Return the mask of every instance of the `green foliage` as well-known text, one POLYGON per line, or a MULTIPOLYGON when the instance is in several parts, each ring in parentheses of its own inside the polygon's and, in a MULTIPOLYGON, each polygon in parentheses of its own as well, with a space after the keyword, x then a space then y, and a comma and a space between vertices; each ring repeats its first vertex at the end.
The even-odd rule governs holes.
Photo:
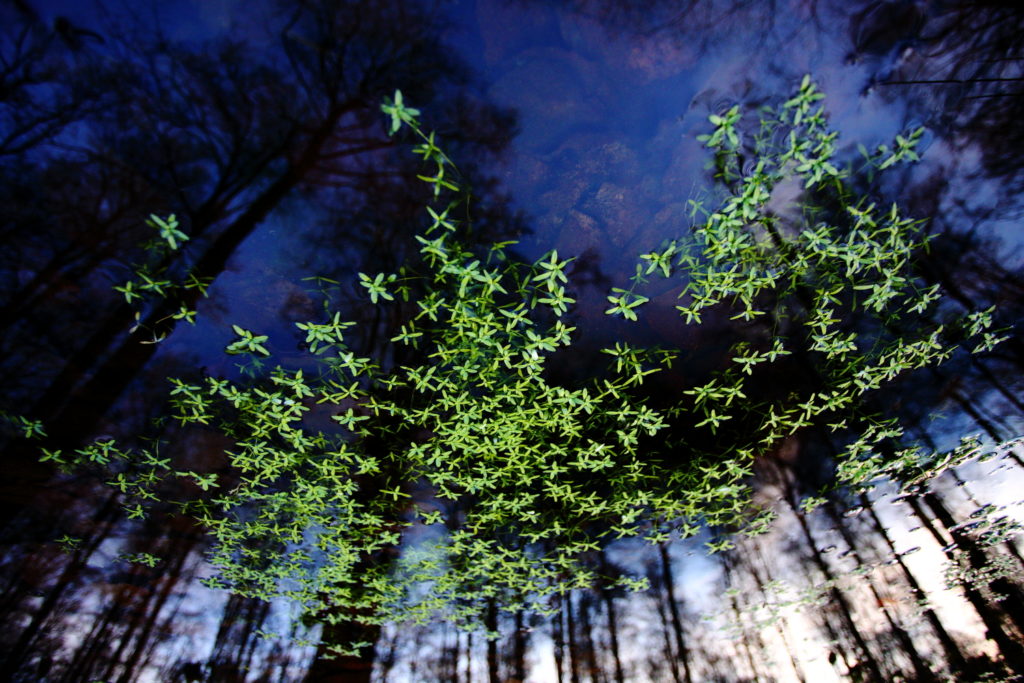
MULTIPOLYGON (((171 273, 172 255, 181 250, 183 244, 189 240, 189 236, 180 230, 176 216, 172 214, 163 219, 153 214, 146 220, 146 224, 158 232, 159 239, 148 242, 145 246, 146 260, 132 267, 133 278, 120 285, 113 286, 114 290, 122 294, 127 304, 136 308, 135 316, 136 324, 130 331, 134 333, 142 327, 143 309, 149 304, 178 296, 189 290, 196 290, 205 297, 210 279, 198 277, 195 273, 188 273, 183 277, 176 277, 171 273)), ((182 303, 178 310, 155 322, 161 323, 168 319, 183 320, 190 324, 195 324, 196 311, 182 303)), ((153 330, 150 340, 142 343, 159 343, 167 334, 153 330)))
POLYGON ((61 547, 63 552, 68 553, 74 552, 82 543, 82 539, 65 534, 54 541, 61 547))
POLYGON ((6 429, 21 438, 31 440, 36 440, 46 438, 46 431, 42 422, 38 420, 34 420, 24 416, 11 414, 5 411, 0 411, 0 421, 6 429))
MULTIPOLYGON (((398 131, 404 123, 418 129, 418 123, 417 118, 420 113, 417 109, 405 107, 403 101, 403 96, 401 92, 396 90, 393 100, 387 101, 382 105, 381 110, 390 116, 391 120, 389 134, 392 135, 398 131)), ((432 148, 432 153, 440 154, 440 150, 433 146, 433 133, 429 137, 425 138, 430 144, 432 148)))
POLYGON ((152 568, 157 566, 161 562, 160 558, 149 553, 131 553, 127 554, 122 554, 118 559, 134 564, 140 564, 152 568))
MULTIPOLYGON (((782 440, 815 423, 841 435, 854 430, 855 438, 838 466, 841 484, 866 483, 872 477, 918 467, 918 460, 899 457, 883 465, 865 455, 875 443, 901 436, 892 423, 862 411, 864 396, 890 383, 903 373, 946 361, 966 337, 977 340, 974 352, 987 350, 1003 339, 991 331, 992 311, 938 314, 939 286, 927 286, 915 275, 914 262, 929 240, 920 236, 919 222, 902 216, 896 204, 882 210, 851 188, 854 174, 834 161, 837 133, 828 129, 820 91, 805 77, 797 94, 776 109, 763 109, 754 134, 741 134, 742 117, 736 106, 725 115, 711 117, 715 132, 700 138, 715 152, 715 166, 723 191, 711 200, 692 201, 693 215, 702 217, 692 233, 667 242, 660 251, 642 255, 642 274, 684 278, 679 312, 686 324, 698 324, 711 309, 749 327, 748 340, 736 344, 729 354, 732 365, 703 384, 681 392, 692 399, 669 410, 669 417, 689 415, 693 425, 719 433, 728 426, 728 441, 717 439, 704 457, 720 461, 722 451, 766 453, 782 440), (795 188, 801 192, 798 218, 782 218, 786 208, 772 204, 795 188), (763 378, 790 373, 785 396, 750 389, 765 384, 763 378)), ((921 130, 897 137, 895 152, 884 146, 866 160, 876 171, 917 157, 913 150, 921 130)), ((635 319, 639 305, 647 301, 635 292, 644 282, 639 276, 629 291, 618 289, 609 313, 635 319)))
POLYGON ((155 215, 151 215, 146 224, 155 228, 159 231, 160 236, 167 244, 171 250, 177 250, 179 247, 178 241, 183 242, 187 241, 189 237, 178 229, 178 223, 176 217, 172 214, 166 220, 162 219, 155 215))
POLYGON ((363 273, 359 273, 360 284, 368 290, 369 295, 371 302, 375 304, 381 299, 389 301, 394 301, 394 296, 387 291, 387 286, 396 280, 397 276, 394 274, 387 275, 383 274, 378 274, 372 279, 363 273))
MULTIPOLYGON (((752 460, 805 426, 822 423, 839 432, 858 421, 856 436, 839 466, 842 483, 862 483, 894 466, 868 454, 872 445, 895 434, 887 423, 859 410, 864 395, 909 370, 940 362, 952 354, 955 339, 987 335, 992 313, 939 323, 927 317, 940 293, 919 283, 912 272, 912 255, 927 244, 896 207, 880 210, 852 193, 834 155, 836 134, 828 131, 819 93, 807 78, 794 98, 761 115, 757 134, 745 133, 739 107, 712 118, 713 132, 704 138, 716 157, 721 196, 692 204, 703 219, 693 230, 644 255, 631 289, 613 288, 606 313, 637 321, 648 298, 638 291, 645 276, 685 277, 679 310, 686 323, 698 323, 711 308, 762 332, 730 348, 727 368, 681 390, 668 407, 655 408, 643 391, 651 376, 671 366, 675 353, 618 343, 602 351, 610 357, 607 375, 570 386, 553 384, 544 371, 550 357, 572 345, 568 260, 553 251, 534 263, 521 263, 507 251, 510 242, 475 248, 457 211, 466 200, 457 170, 398 94, 381 108, 391 119, 390 134, 405 126, 421 141, 413 150, 433 172, 418 176, 432 187, 437 204, 426 208, 418 258, 394 274, 358 274, 373 306, 415 306, 391 342, 417 348, 419 362, 388 368, 348 346, 344 333, 354 325, 328 309, 323 319, 296 324, 322 371, 318 374, 277 367, 242 383, 208 376, 194 383, 171 379, 171 416, 183 426, 214 430, 231 438, 226 474, 176 469, 153 448, 127 452, 109 440, 91 444, 71 457, 47 454, 62 464, 94 463, 111 469, 133 517, 145 513, 141 502, 167 499, 165 480, 180 479, 190 494, 171 501, 209 530, 217 542, 211 558, 221 571, 210 583, 263 599, 286 595, 325 621, 426 621, 442 615, 470 628, 481 626, 490 600, 510 609, 548 610, 544 597, 591 584, 595 577, 584 558, 613 540, 639 537, 655 544, 706 525, 762 533, 771 516, 751 505, 752 460), (794 182, 806 191, 800 224, 785 224, 769 206, 777 187, 794 182), (790 394, 767 396, 758 385, 790 370, 796 358, 814 368, 814 377, 790 394), (744 176, 740 155, 757 158, 744 176), (333 427, 315 417, 329 410, 333 427)), ((266 337, 233 325, 237 337, 226 352, 271 357, 266 337)), ((141 292, 165 296, 170 284, 139 270, 140 283, 118 287, 130 303, 141 292)), ((912 133, 872 163, 914 159, 912 133)), ((183 239, 172 219, 154 222, 171 250, 183 239)), ((708 544, 713 552, 733 547, 727 534, 708 544)), ((913 467, 933 472, 937 465, 916 459, 913 467)), ((619 583, 635 589, 643 581, 626 577, 619 583)))
POLYGON ((232 325, 233 331, 240 337, 226 347, 226 352, 230 354, 250 354, 267 356, 271 354, 263 345, 269 338, 265 335, 257 335, 236 325, 232 325))

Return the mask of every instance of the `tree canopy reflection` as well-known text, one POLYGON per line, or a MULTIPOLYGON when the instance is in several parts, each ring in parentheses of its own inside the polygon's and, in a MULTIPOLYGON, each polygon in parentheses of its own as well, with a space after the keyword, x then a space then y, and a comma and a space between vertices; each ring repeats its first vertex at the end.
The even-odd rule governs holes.
MULTIPOLYGON (((289 336, 240 321, 228 349, 250 356, 247 377, 208 368, 176 375, 169 415, 190 426, 172 435, 171 453, 126 448, 105 439, 73 456, 77 440, 96 428, 101 403, 75 427, 76 410, 61 408, 69 429, 55 431, 43 410, 11 424, 29 436, 49 432, 47 461, 114 461, 113 483, 125 492, 168 500, 221 535, 225 577, 239 591, 226 607, 215 663, 223 676, 241 675, 255 648, 231 655, 231 641, 253 642, 255 626, 233 627, 234 619, 266 620, 262 599, 283 590, 329 624, 311 676, 365 665, 373 647, 328 664, 331 645, 373 642, 385 667, 391 634, 381 621, 438 614, 493 634, 511 623, 515 634, 506 650, 486 644, 488 675, 523 678, 530 622, 540 613, 557 620, 556 660, 577 678, 598 665, 594 619, 622 623, 626 588, 650 581, 665 641, 648 668, 680 681, 727 670, 728 664, 698 654, 702 635, 676 588, 681 569, 666 540, 711 525, 703 541, 718 550, 760 542, 735 536, 769 510, 799 525, 807 577, 824 576, 818 628, 832 639, 832 659, 851 676, 928 675, 928 666, 892 608, 881 631, 865 627, 806 510, 856 501, 872 511, 871 493, 858 487, 881 473, 916 482, 950 465, 940 447, 902 448, 900 430, 876 417, 896 375, 918 364, 970 408, 970 394, 950 377, 959 368, 995 358, 951 351, 969 338, 990 347, 990 291, 972 297, 922 253, 924 235, 902 210, 871 209, 863 172, 913 158, 913 136, 858 161, 858 174, 832 158, 827 129, 815 114, 816 91, 808 84, 761 129, 739 110, 719 112, 708 137, 720 186, 693 205, 697 233, 646 248, 634 281, 610 283, 608 312, 642 320, 658 287, 684 293, 679 312, 696 326, 704 316, 731 317, 744 342, 705 350, 700 368, 667 366, 674 350, 608 345, 610 367, 594 384, 567 382, 550 370, 578 340, 570 329, 576 275, 563 253, 525 264, 480 236, 480 211, 460 191, 466 180, 439 150, 462 159, 445 134, 420 139, 420 154, 435 162, 404 173, 425 181, 394 219, 430 229, 410 250, 397 249, 362 277, 343 272, 347 285, 317 282, 360 294, 365 305, 350 316, 337 314, 347 303, 329 297, 322 315, 305 299, 289 336), (822 475, 791 472, 795 435, 802 450, 820 449, 848 488, 821 490, 822 475), (652 551, 644 574, 626 572, 614 562, 613 538, 645 537, 652 551), (767 480, 783 492, 781 510, 766 504, 767 480), (785 139, 790 127, 814 141, 804 148, 785 139), (897 648, 907 662, 889 663, 878 652, 897 648), (391 339, 391 349, 380 353, 374 339, 391 339)), ((118 266, 116 282, 125 312, 139 312, 140 330, 157 339, 194 313, 202 279, 221 272, 239 242, 216 243, 233 216, 197 232, 192 187, 202 187, 212 162, 169 164, 156 160, 134 177, 146 191, 125 199, 124 233, 96 231, 97 240, 117 235, 126 261, 139 262, 141 241, 163 242, 148 278, 164 265, 174 296, 154 290, 137 269, 118 266), (143 222, 153 207, 176 211, 191 243, 184 252, 143 222), (159 197, 169 187, 176 168, 182 171, 176 202, 159 197), (145 303, 125 294, 131 281, 149 289, 145 303)), ((164 584, 148 603, 138 597, 146 576, 176 575, 198 538, 181 527, 171 541, 130 547, 130 568, 110 578, 116 602, 94 625, 92 644, 76 655, 76 667, 103 667, 102 643, 113 643, 113 659, 136 667, 158 622, 142 605, 167 605, 174 588, 164 584), (120 622, 129 623, 137 642, 113 638, 120 622), (148 562, 163 555, 176 559, 153 572, 148 562)), ((959 526, 944 500, 912 489, 910 503, 939 544, 961 569, 969 601, 1008 661, 1020 661, 1015 615, 993 597, 1014 591, 985 554, 1007 540, 996 532, 989 547, 959 526)), ((335 138, 277 199, 304 192, 338 208, 387 186, 387 174, 375 171, 393 145, 375 130, 383 87, 356 106, 362 117, 340 144, 335 138)), ((314 71, 339 25, 321 23, 312 4, 313 19, 293 23, 289 56, 299 73, 314 71)), ((773 635, 743 623, 756 611, 752 594, 727 596, 745 636, 739 651, 754 678, 768 671, 757 658, 773 635)), ((296 161, 289 151, 249 178, 235 215, 262 220, 253 210, 296 161)), ((772 601, 774 567, 726 551, 717 555, 728 583, 748 583, 772 601)), ((955 672, 971 671, 969 658, 932 609, 924 617, 955 672)), ((457 671, 473 636, 443 630, 447 649, 437 666, 457 671)), ((611 627, 613 668, 619 680, 639 669, 611 627)), ((60 299, 53 279, 41 278, 28 293, 50 303, 60 299)), ((77 563, 103 540, 62 539, 77 563)), ((103 348, 114 351, 134 319, 122 315, 103 348)), ((89 379, 93 368, 78 367, 54 397, 89 379)), ((88 398, 113 397, 124 387, 95 381, 88 398)), ((885 581, 872 576, 865 590, 884 607, 885 581)), ((68 240, 86 260, 94 258, 80 231, 68 240)), ((106 159, 114 171, 134 152, 130 148, 106 159)), ((409 111, 392 101, 390 113, 415 124, 409 111)), ((296 128, 292 136, 302 150, 310 129, 296 128)), ((203 667, 184 665, 180 675, 199 678, 203 667)), ((196 149, 224 146, 217 132, 196 149)), ((837 528, 866 523, 837 514, 837 528)), ((33 638, 31 627, 16 645, 22 651, 33 638)), ((189 141, 172 137, 175 154, 189 141)), ((24 306, 10 318, 23 326, 24 306)), ((993 439, 1008 435, 993 422, 993 439)), ((969 443, 951 461, 974 452, 969 443)), ((145 515, 133 500, 128 514, 145 515)))
MULTIPOLYGON (((806 77, 795 95, 747 126, 738 107, 713 118, 704 142, 714 154, 721 194, 694 203, 695 231, 643 255, 630 288, 612 288, 606 313, 636 320, 648 298, 641 293, 649 277, 685 276, 679 312, 687 323, 699 324, 704 311, 722 306, 749 325, 746 339, 726 349, 710 379, 652 403, 647 377, 670 367, 675 352, 615 343, 608 375, 578 387, 550 384, 543 373, 547 357, 573 341, 564 317, 572 303, 565 261, 554 251, 532 265, 508 257, 505 243, 474 247, 462 237, 472 226, 456 167, 398 93, 382 109, 392 118, 392 134, 405 124, 421 139, 414 149, 427 167, 418 177, 431 188, 430 224, 418 237, 421 257, 392 273, 358 274, 371 304, 412 301, 419 310, 401 325, 390 342, 421 350, 420 363, 393 367, 358 353, 344 341, 353 324, 335 315, 297 324, 311 353, 322 359, 318 372, 265 367, 267 337, 238 326, 226 352, 250 358, 248 382, 210 376, 200 381, 171 379, 170 417, 183 424, 227 436, 227 471, 181 470, 156 449, 124 449, 105 439, 73 452, 46 450, 43 458, 68 466, 113 466, 113 485, 130 498, 129 516, 145 516, 144 500, 166 500, 168 477, 191 483, 175 504, 217 539, 211 557, 220 574, 211 583, 259 600, 288 597, 331 628, 325 647, 350 660, 373 645, 378 627, 397 620, 420 624, 441 617, 472 630, 492 630, 496 611, 554 614, 550 598, 598 581, 587 559, 616 539, 642 538, 654 545, 710 527, 720 531, 706 546, 714 553, 734 547, 733 533, 763 534, 774 511, 756 506, 751 488, 754 462, 803 429, 820 426, 848 443, 836 457, 838 484, 861 490, 883 473, 919 482, 940 471, 959 455, 890 449, 902 427, 872 411, 862 398, 909 370, 932 366, 951 358, 959 342, 984 352, 998 343, 990 312, 940 309, 942 322, 924 315, 942 304, 938 286, 926 286, 912 271, 918 225, 893 207, 880 211, 847 183, 854 170, 838 165, 820 101, 823 96, 806 77), (800 222, 779 219, 772 192, 787 182, 802 187, 800 222), (777 373, 799 374, 781 393, 772 388, 777 373), (343 429, 317 427, 328 417, 343 429), (356 632, 372 639, 345 643, 356 632)), ((879 171, 916 158, 913 131, 858 162, 879 171)), ((155 217, 151 223, 172 252, 181 246, 174 221, 155 217)), ((140 270, 137 288, 119 287, 129 304, 151 279, 140 270)), ((644 580, 621 575, 614 582, 636 590, 644 580)), ((820 503, 811 496, 791 503, 806 512, 820 503)))

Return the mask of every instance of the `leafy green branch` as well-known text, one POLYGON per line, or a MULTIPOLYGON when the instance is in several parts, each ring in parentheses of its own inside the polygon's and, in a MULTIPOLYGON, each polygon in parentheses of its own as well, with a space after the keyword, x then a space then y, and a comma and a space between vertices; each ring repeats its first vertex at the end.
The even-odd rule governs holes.
MULTIPOLYGON (((585 558, 618 538, 641 538, 654 545, 708 526, 762 533, 771 514, 752 505, 753 459, 814 423, 855 436, 838 463, 840 483, 855 485, 879 474, 932 475, 947 464, 907 453, 881 459, 874 446, 898 434, 893 426, 865 413, 863 396, 892 382, 903 372, 944 362, 956 351, 953 339, 972 339, 983 349, 996 342, 991 310, 940 322, 934 317, 943 292, 920 282, 913 272, 913 256, 927 245, 917 223, 894 208, 880 209, 850 188, 852 169, 836 160, 836 133, 829 130, 821 92, 805 77, 795 96, 759 116, 756 135, 747 134, 739 106, 711 118, 712 132, 701 138, 715 155, 721 187, 704 201, 692 201, 694 229, 641 256, 630 288, 612 288, 605 313, 636 322, 649 298, 641 292, 647 276, 684 277, 678 309, 685 324, 700 324, 705 311, 717 309, 754 334, 727 349, 721 369, 685 385, 656 408, 644 387, 650 375, 670 368, 677 352, 617 342, 603 350, 609 373, 564 386, 553 381, 545 366, 573 343, 570 259, 553 250, 531 264, 516 260, 507 242, 480 246, 470 233, 471 207, 458 170, 398 91, 382 105, 392 135, 409 128, 435 201, 424 210, 418 255, 394 273, 358 274, 372 306, 407 306, 408 315, 390 333, 390 342, 418 350, 397 363, 362 353, 346 340, 353 326, 330 306, 337 282, 315 278, 324 295, 324 317, 296 324, 318 373, 273 366, 267 337, 235 325, 227 353, 251 357, 250 378, 171 379, 170 416, 183 428, 214 430, 230 440, 217 474, 173 465, 154 448, 130 450, 104 439, 72 454, 44 453, 63 466, 108 467, 134 518, 156 500, 175 505, 208 529, 216 542, 211 558, 220 574, 210 583, 262 599, 287 596, 327 621, 352 612, 368 623, 451 618, 466 627, 481 626, 493 599, 506 609, 550 610, 546 598, 596 580, 585 558), (794 183, 810 197, 795 224, 784 224, 768 206, 781 183, 794 183), (762 389, 800 364, 815 377, 787 395, 762 389), (408 529, 439 526, 433 541, 412 542, 408 529), (167 501, 167 479, 184 483, 186 494, 167 501)), ((148 272, 118 290, 134 305, 146 296, 167 296, 175 286, 167 275, 148 272)), ((877 172, 916 157, 912 133, 872 159, 877 172)), ((178 249, 186 239, 171 218, 153 222, 167 248, 178 249)), ((712 551, 726 551, 734 541, 724 532, 709 544, 712 551)), ((35 424, 13 423, 32 437, 35 424)), ((624 578, 621 585, 640 587, 642 579, 624 578)))

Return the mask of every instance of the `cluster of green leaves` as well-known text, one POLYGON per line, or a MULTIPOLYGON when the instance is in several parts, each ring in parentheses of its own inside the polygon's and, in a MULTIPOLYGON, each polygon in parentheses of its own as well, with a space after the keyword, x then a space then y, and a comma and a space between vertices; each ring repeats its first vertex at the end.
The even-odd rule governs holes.
MULTIPOLYGON (((668 357, 622 346, 614 348, 616 376, 573 389, 551 384, 543 376, 548 357, 570 343, 573 329, 562 320, 573 300, 566 290, 570 260, 552 252, 532 265, 518 262, 507 255, 508 242, 475 252, 463 237, 467 227, 452 217, 462 197, 438 194, 446 204, 428 208, 429 224, 419 237, 421 259, 398 274, 359 275, 373 305, 394 305, 394 292, 414 287, 423 293, 392 343, 420 347, 422 363, 387 370, 348 346, 345 336, 351 325, 338 315, 297 325, 311 351, 322 359, 326 371, 317 378, 276 368, 265 385, 242 386, 209 377, 200 385, 176 380, 172 396, 176 418, 184 424, 215 425, 235 439, 229 455, 236 481, 227 492, 189 507, 219 540, 214 555, 222 584, 267 598, 281 591, 331 619, 358 612, 363 621, 402 619, 423 621, 444 613, 465 624, 479 625, 488 600, 500 596, 506 609, 529 603, 543 610, 543 595, 590 584, 595 576, 577 560, 609 539, 651 532, 663 541, 666 529, 650 525, 650 508, 661 509, 660 519, 701 515, 700 501, 683 499, 666 478, 672 474, 651 461, 641 443, 666 426, 660 416, 629 391, 668 357), (447 528, 439 542, 405 550, 396 566, 367 561, 399 543, 405 530, 413 526, 447 528), (317 404, 330 406, 339 431, 312 431, 306 414, 317 404), (432 588, 426 593, 414 589, 425 582, 432 588)), ((415 150, 437 170, 424 181, 446 178, 443 190, 450 192, 459 173, 397 98, 384 108, 424 141, 415 150)), ((237 351, 253 343, 249 331, 238 330, 237 351)))
POLYGON ((0 424, 13 435, 24 439, 33 440, 38 440, 46 437, 46 431, 42 421, 31 419, 22 415, 14 414, 0 410, 0 424))
MULTIPOLYGON (((170 272, 168 255, 181 249, 190 237, 179 229, 179 224, 175 215, 170 215, 165 219, 154 214, 147 219, 146 224, 157 231, 157 237, 143 244, 146 256, 144 263, 133 265, 132 278, 112 289, 122 294, 128 305, 140 307, 135 312, 136 326, 131 329, 132 334, 140 327, 139 323, 143 314, 142 307, 148 302, 170 298, 180 291, 194 289, 204 295, 211 281, 190 274, 182 278, 177 278, 170 272)), ((184 304, 177 310, 167 318, 185 321, 194 325, 196 312, 184 304)), ((154 333, 146 343, 156 343, 163 340, 163 333, 154 333)))
MULTIPOLYGON (((836 135, 827 129, 818 90, 806 79, 795 98, 762 115, 753 148, 747 150, 739 108, 711 119, 716 129, 705 141, 714 150, 724 193, 714 212, 694 204, 703 219, 694 231, 643 257, 631 289, 613 289, 607 313, 635 320, 648 298, 636 291, 648 275, 686 275, 681 316, 696 324, 711 307, 731 309, 733 319, 765 325, 770 334, 732 347, 730 366, 702 384, 682 389, 668 409, 656 410, 643 393, 650 376, 670 366, 675 354, 619 342, 603 351, 611 358, 607 375, 567 387, 550 382, 545 367, 552 355, 571 345, 569 270, 571 261, 553 251, 531 264, 512 258, 507 243, 474 248, 469 225, 455 218, 466 199, 458 171, 398 93, 383 106, 394 134, 406 127, 419 140, 414 150, 433 171, 419 175, 436 197, 418 239, 420 257, 397 272, 358 276, 372 306, 415 305, 390 342, 416 349, 419 362, 387 368, 346 343, 350 323, 336 313, 296 325, 322 369, 319 374, 277 367, 256 380, 172 380, 171 411, 180 425, 215 430, 231 438, 225 466, 214 473, 175 469, 155 449, 125 452, 109 441, 97 442, 59 463, 90 462, 114 468, 112 484, 132 499, 132 516, 143 514, 142 501, 166 498, 165 479, 185 481, 191 494, 175 501, 214 535, 215 584, 264 599, 285 595, 325 620, 425 622, 440 615, 477 628, 492 600, 506 608, 547 610, 545 596, 590 584, 596 576, 582 559, 615 539, 641 537, 655 544, 696 533, 702 524, 757 533, 765 530, 769 517, 750 507, 753 458, 803 427, 822 420, 841 430, 863 396, 905 370, 939 362, 953 352, 943 325, 929 324, 903 333, 894 316, 904 312, 922 317, 938 293, 920 285, 910 270, 912 253, 923 246, 914 222, 851 197, 846 175, 834 162, 836 135), (749 385, 794 354, 813 358, 819 382, 803 394, 760 400, 749 385), (782 225, 769 206, 778 185, 796 179, 812 197, 832 196, 831 210, 807 208, 801 226, 782 225), (875 322, 852 330, 845 321, 864 313, 875 322), (753 153, 757 161, 744 176, 739 156, 753 153), (717 438, 692 443, 693 432, 717 438)), ((265 336, 237 327, 228 352, 268 357, 265 336)), ((976 336, 988 332, 983 314, 957 326, 976 336)), ((861 438, 884 439, 885 423, 877 420, 861 438)), ((162 237, 172 249, 182 237, 172 231, 162 237)), ((643 583, 625 576, 618 583, 636 588, 643 583)), ((731 547, 725 536, 711 550, 731 547)), ((855 448, 849 463, 867 457, 855 448)))
MULTIPOLYGON (((905 372, 947 361, 963 339, 975 339, 974 352, 987 350, 1003 339, 991 330, 993 311, 939 313, 940 287, 924 283, 915 273, 915 260, 927 247, 928 239, 921 236, 920 222, 904 217, 896 205, 880 209, 854 190, 855 173, 835 160, 837 132, 829 130, 820 91, 805 77, 796 95, 776 108, 762 110, 753 133, 743 134, 740 109, 710 118, 716 129, 701 139, 713 150, 721 188, 712 211, 702 202, 690 201, 698 223, 691 234, 664 243, 660 250, 642 256, 631 290, 616 290, 614 313, 634 320, 645 299, 639 292, 649 276, 685 278, 677 309, 687 324, 700 324, 709 311, 747 326, 747 339, 731 347, 728 368, 714 373, 707 382, 682 392, 692 398, 668 412, 670 417, 690 415, 693 425, 728 435, 716 441, 706 457, 720 461, 724 445, 737 454, 765 453, 796 431, 815 424, 856 436, 839 466, 842 483, 864 482, 871 464, 862 461, 874 443, 901 436, 890 420, 860 411, 865 394, 883 387, 905 372), (786 395, 773 396, 763 390, 766 377, 790 375, 786 395), (789 216, 781 198, 799 192, 799 216, 789 216)), ((875 171, 918 158, 913 147, 922 135, 920 129, 898 138, 894 152, 885 145, 865 160, 875 171)), ((882 469, 889 473, 915 459, 902 455, 882 469)))

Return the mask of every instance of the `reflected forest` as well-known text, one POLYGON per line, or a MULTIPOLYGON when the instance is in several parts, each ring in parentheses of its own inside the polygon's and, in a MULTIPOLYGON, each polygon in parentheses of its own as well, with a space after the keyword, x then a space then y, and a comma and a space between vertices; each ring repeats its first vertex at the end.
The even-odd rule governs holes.
POLYGON ((1006 2, 939 1, 325 0, 0 0, 0 374, 0 446, 5 467, 0 483, 0 680, 24 682, 472 682, 1018 681, 1024 671, 1024 336, 1019 323, 1024 302, 1024 15, 1006 2))

